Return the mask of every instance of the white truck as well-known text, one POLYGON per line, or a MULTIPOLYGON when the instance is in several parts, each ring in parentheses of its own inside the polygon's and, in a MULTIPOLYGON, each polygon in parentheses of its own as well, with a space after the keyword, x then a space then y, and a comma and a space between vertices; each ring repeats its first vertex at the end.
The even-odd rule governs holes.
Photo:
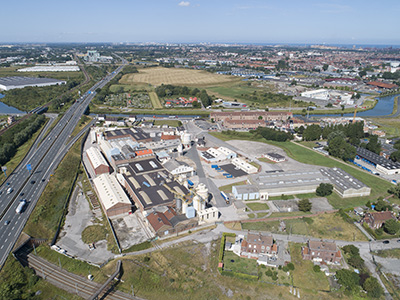
POLYGON ((16 212, 17 214, 21 214, 23 209, 26 204, 27 203, 25 199, 21 199, 23 200, 20 200, 20 202, 17 208, 16 207, 16 212))

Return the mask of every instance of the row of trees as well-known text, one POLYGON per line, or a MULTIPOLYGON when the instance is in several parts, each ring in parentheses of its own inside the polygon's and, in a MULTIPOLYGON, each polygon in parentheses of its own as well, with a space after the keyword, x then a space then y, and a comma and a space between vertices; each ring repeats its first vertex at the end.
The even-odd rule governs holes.
POLYGON ((255 130, 254 130, 250 132, 256 135, 259 135, 268 140, 283 142, 293 139, 293 135, 289 133, 275 130, 276 129, 261 127, 259 127, 255 130))
MULTIPOLYGON (((213 100, 207 93, 204 89, 200 91, 198 88, 189 88, 185 86, 181 86, 167 85, 162 84, 155 89, 156 94, 161 98, 175 96, 188 96, 195 97, 199 98, 205 107, 210 106, 213 102, 213 100)), ((193 105, 197 107, 199 106, 197 105, 193 105)))
POLYGON ((33 115, 19 124, 18 124, 6 131, 7 132, 0 137, 0 165, 3 165, 9 161, 15 154, 18 148, 28 140, 29 140, 34 133, 40 128, 45 121, 45 115, 33 115))

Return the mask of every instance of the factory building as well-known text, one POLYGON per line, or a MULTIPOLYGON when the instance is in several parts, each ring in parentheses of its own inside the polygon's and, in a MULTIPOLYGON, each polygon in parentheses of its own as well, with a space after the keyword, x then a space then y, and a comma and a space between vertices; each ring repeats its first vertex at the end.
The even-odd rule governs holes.
POLYGON ((232 189, 232 193, 237 200, 255 200, 260 198, 259 189, 257 186, 251 185, 242 185, 238 186, 233 186, 232 189))
POLYGON ((235 158, 233 159, 232 160, 232 164, 235 165, 235 166, 248 174, 253 174, 258 172, 258 169, 254 166, 248 163, 244 160, 239 158, 235 158))
POLYGON ((194 168, 183 162, 180 162, 176 160, 172 159, 166 161, 163 165, 166 170, 171 174, 175 176, 183 176, 187 177, 195 175, 194 174, 194 168))
POLYGON ((116 176, 106 174, 102 174, 97 177, 93 179, 93 184, 101 204, 106 215, 111 218, 112 217, 118 216, 130 213, 132 210, 132 204, 122 188, 115 177, 116 176))
POLYGON ((310 193, 314 193, 317 187, 322 183, 330 183, 329 179, 322 175, 320 171, 299 171, 297 172, 286 172, 266 174, 256 175, 251 176, 250 180, 253 184, 258 186, 261 200, 266 200, 270 197, 285 195, 290 195, 310 193))
POLYGON ((37 66, 20 69, 16 70, 19 72, 73 72, 80 71, 80 70, 79 66, 73 65, 51 65, 47 66, 37 66))
POLYGON ((267 153, 263 155, 265 156, 264 157, 274 162, 284 162, 286 160, 285 157, 279 154, 275 153, 267 153))
POLYGON ((214 207, 210 207, 203 210, 198 211, 197 214, 199 219, 199 223, 212 223, 217 221, 219 217, 219 212, 218 208, 214 207))
POLYGON ((55 79, 49 78, 45 78, 23 77, 19 77, 15 76, 13 77, 4 77, 0 78, 0 90, 5 90, 5 91, 9 90, 22 88, 29 87, 41 87, 66 84, 66 81, 55 79))
POLYGON ((253 120, 276 121, 285 121, 293 117, 293 114, 290 112, 277 112, 255 111, 238 111, 216 112, 210 112, 210 118, 216 122, 230 120, 253 120))
POLYGON ((150 228, 154 233, 156 235, 160 237, 175 233, 178 233, 183 231, 192 229, 198 225, 197 219, 193 218, 188 218, 184 215, 178 215, 174 208, 169 206, 160 206, 153 209, 145 218, 150 228))
POLYGON ((339 194, 339 196, 343 198, 358 197, 369 196, 371 192, 371 188, 367 186, 363 183, 346 172, 339 168, 322 168, 320 170, 323 175, 329 179, 334 187, 334 191, 339 194))
POLYGON ((123 184, 138 208, 143 212, 157 206, 163 205, 168 206, 172 206, 176 199, 184 197, 190 192, 187 189, 172 178, 168 176, 167 172, 157 160, 154 157, 130 162, 125 166, 120 168, 121 173, 123 176, 123 184))
POLYGON ((98 149, 94 147, 90 147, 87 151, 86 149, 86 154, 93 169, 95 174, 98 175, 107 173, 107 175, 110 171, 109 165, 98 149))
POLYGON ((388 175, 398 174, 400 171, 400 163, 387 159, 375 153, 364 148, 359 147, 356 149, 356 153, 359 157, 375 166, 377 171, 381 172, 388 175))

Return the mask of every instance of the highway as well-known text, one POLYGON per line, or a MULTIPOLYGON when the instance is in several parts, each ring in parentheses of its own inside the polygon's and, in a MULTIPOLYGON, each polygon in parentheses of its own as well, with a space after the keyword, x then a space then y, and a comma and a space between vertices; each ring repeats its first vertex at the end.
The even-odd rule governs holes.
POLYGON ((0 186, 0 270, 19 236, 26 222, 34 208, 50 177, 70 146, 65 144, 69 138, 89 104, 96 94, 95 90, 101 88, 117 75, 127 63, 124 59, 123 64, 117 68, 114 72, 95 84, 91 89, 68 109, 57 124, 39 145, 34 145, 31 150, 12 174, 7 174, 9 178, 0 186), (27 203, 22 214, 17 214, 15 210, 19 204, 21 199, 26 199, 27 203), (32 171, 27 170, 27 164, 31 165, 32 171), (7 193, 8 188, 14 189, 11 193, 7 193))

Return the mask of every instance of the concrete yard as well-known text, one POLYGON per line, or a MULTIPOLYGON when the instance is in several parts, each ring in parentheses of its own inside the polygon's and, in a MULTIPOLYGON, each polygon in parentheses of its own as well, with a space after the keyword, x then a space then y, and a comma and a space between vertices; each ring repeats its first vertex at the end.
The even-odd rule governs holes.
POLYGON ((56 243, 59 247, 66 250, 67 254, 85 261, 95 264, 100 265, 112 258, 114 258, 114 254, 111 251, 107 250, 107 243, 105 240, 96 242, 96 248, 90 251, 88 245, 83 242, 81 236, 84 229, 88 226, 92 225, 96 215, 90 208, 88 201, 78 185, 71 198, 69 206, 69 211, 66 217, 64 227, 60 235, 60 240, 56 243))
POLYGON ((126 216, 113 219, 112 223, 122 249, 127 249, 133 245, 139 244, 155 236, 148 230, 144 228, 143 223, 139 216, 139 212, 135 212, 137 213, 131 214, 126 216))

